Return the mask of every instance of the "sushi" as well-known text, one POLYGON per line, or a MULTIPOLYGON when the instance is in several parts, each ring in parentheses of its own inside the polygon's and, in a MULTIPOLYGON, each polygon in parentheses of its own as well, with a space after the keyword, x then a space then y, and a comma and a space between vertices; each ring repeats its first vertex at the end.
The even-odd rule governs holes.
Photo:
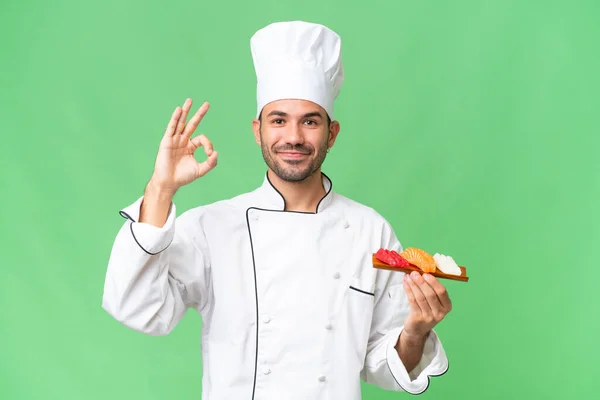
POLYGON ((413 247, 409 247, 399 254, 411 264, 416 266, 426 273, 432 273, 436 271, 437 266, 435 261, 433 257, 425 251, 421 249, 413 247))
POLYGON ((433 256, 420 248, 410 247, 399 253, 393 250, 381 248, 374 254, 374 259, 386 266, 385 265, 403 270, 403 268, 409 270, 417 270, 423 273, 429 273, 438 276, 454 276, 462 278, 466 278, 465 272, 463 271, 464 267, 459 267, 452 257, 438 253, 433 256))
POLYGON ((441 254, 436 253, 432 258, 436 261, 437 268, 446 274, 451 275, 461 275, 461 270, 452 257, 441 254))

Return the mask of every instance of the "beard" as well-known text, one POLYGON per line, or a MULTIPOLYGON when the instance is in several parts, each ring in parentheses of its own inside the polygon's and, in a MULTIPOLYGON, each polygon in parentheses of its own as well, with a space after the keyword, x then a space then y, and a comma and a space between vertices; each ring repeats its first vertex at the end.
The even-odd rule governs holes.
POLYGON ((273 148, 272 151, 262 142, 261 148, 263 157, 269 168, 281 179, 288 182, 299 182, 304 180, 313 175, 321 166, 326 158, 328 137, 316 151, 312 146, 300 145, 283 145, 273 148), (301 166, 307 162, 306 159, 300 160, 293 160, 281 161, 276 158, 274 153, 283 151, 295 151, 304 153, 310 156, 317 155, 313 158, 311 158, 307 165, 301 166))

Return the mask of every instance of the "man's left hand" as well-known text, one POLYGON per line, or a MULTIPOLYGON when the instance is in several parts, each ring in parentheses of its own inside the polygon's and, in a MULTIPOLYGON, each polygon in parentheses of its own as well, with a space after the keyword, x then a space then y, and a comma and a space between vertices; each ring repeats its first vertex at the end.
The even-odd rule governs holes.
POLYGON ((406 274, 404 278, 404 285, 408 298, 410 306, 410 311, 405 321, 404 328, 402 335, 412 338, 422 338, 428 334, 451 310, 452 306, 450 299, 445 287, 433 276, 426 273, 422 275, 413 271, 410 275, 406 274))

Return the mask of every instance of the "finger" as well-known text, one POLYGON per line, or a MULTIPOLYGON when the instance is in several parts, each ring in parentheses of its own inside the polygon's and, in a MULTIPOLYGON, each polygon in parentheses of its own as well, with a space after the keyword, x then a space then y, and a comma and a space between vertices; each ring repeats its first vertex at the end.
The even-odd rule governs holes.
POLYGON ((169 122, 165 132, 165 136, 171 136, 174 134, 177 123, 180 116, 181 110, 182 109, 178 106, 173 113, 170 121, 169 122))
POLYGON ((190 120, 186 126, 183 135, 187 137, 190 137, 204 117, 210 107, 210 103, 206 102, 202 104, 202 105, 195 114, 190 120))
POLYGON ((193 145, 197 148, 201 146, 205 147, 204 148, 205 154, 210 157, 213 151, 213 146, 211 142, 205 135, 201 134, 201 135, 195 137, 190 140, 193 145))
POLYGON ((404 280, 403 284, 405 289, 411 310, 416 313, 419 314, 421 313, 421 310, 410 285, 409 284, 407 280, 409 279, 407 274, 404 275, 404 280))
POLYGON ((203 176, 206 174, 215 167, 216 167, 217 163, 218 152, 214 151, 208 158, 208 159, 201 163, 198 163, 197 176, 198 178, 203 176))
POLYGON ((429 274, 424 274, 423 277, 431 287, 436 293, 440 302, 446 311, 447 312, 451 311, 452 307, 452 304, 446 288, 433 276, 429 274))
POLYGON ((184 130, 188 114, 192 104, 192 100, 190 99, 186 99, 183 106, 182 111, 183 111, 178 121, 177 127, 175 131, 175 134, 182 134, 184 130))
POLYGON ((414 272, 408 277, 407 281, 420 308, 424 317, 428 316, 433 318, 433 313, 428 301, 420 286, 417 282, 419 279, 423 279, 419 273, 414 272))
POLYGON ((424 278, 422 275, 416 274, 413 280, 421 290, 433 312, 443 312, 443 306, 435 291, 424 278))

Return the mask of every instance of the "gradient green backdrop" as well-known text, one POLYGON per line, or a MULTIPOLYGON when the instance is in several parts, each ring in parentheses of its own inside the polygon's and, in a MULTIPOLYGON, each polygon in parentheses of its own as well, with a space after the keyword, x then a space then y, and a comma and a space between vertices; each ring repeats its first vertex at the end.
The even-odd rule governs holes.
MULTIPOLYGON (((600 5, 598 1, 457 0, 453 1, 267 1, 239 2, 163 1, 1 1, 0 6, 0 88, 1 166, 0 399, 199 399, 201 390, 200 317, 190 312, 169 337, 148 337, 121 326, 100 308, 105 270, 114 235, 124 221, 116 211, 137 199, 150 175, 158 143, 174 107, 192 96, 196 108, 206 99, 213 107, 198 131, 208 134, 220 154, 219 166, 205 178, 181 190, 175 199, 180 211, 254 189, 262 182, 265 166, 249 128, 255 109, 255 79, 248 41, 254 32, 272 21, 300 19, 327 24, 342 35, 347 76, 336 108, 342 131, 324 166, 338 192, 377 209, 393 224, 403 244, 452 255, 470 271, 470 283, 446 282, 455 308, 438 328, 451 363, 447 375, 434 379, 422 399, 597 399, 599 318, 597 265, 600 176, 598 124, 600 5)), ((364 399, 396 399, 412 397, 364 385, 364 399)))

